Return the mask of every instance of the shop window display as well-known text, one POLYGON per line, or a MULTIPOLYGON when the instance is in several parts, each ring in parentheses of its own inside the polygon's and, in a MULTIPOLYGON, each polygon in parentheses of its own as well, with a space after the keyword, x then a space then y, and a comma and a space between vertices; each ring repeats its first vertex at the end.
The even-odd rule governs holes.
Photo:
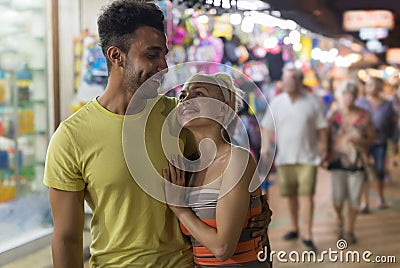
POLYGON ((11 0, 0 1, 0 22, 1 26, 0 31, 0 257, 0 266, 5 259, 2 254, 28 241, 46 233, 51 233, 51 218, 47 190, 42 184, 44 165, 49 133, 48 128, 48 78, 46 62, 47 58, 46 40, 46 0, 31 1, 11 0))

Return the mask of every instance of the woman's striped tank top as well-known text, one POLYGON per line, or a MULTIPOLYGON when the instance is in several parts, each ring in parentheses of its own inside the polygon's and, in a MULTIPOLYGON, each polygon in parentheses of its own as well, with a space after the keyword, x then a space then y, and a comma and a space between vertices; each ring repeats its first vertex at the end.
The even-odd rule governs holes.
MULTIPOLYGON (((197 268, 210 267, 248 267, 250 268, 269 267, 268 263, 260 263, 257 259, 257 253, 263 249, 257 245, 261 238, 253 238, 252 234, 256 229, 248 227, 248 221, 251 217, 260 213, 262 209, 261 196, 255 196, 250 198, 250 205, 246 217, 245 223, 234 255, 229 259, 223 262, 219 260, 205 247, 196 240, 182 224, 180 224, 181 229, 184 234, 190 237, 193 249, 194 260, 197 268)), ((219 189, 203 189, 197 190, 189 191, 187 197, 188 204, 196 215, 204 222, 211 227, 216 228, 216 207, 219 194, 219 189)))

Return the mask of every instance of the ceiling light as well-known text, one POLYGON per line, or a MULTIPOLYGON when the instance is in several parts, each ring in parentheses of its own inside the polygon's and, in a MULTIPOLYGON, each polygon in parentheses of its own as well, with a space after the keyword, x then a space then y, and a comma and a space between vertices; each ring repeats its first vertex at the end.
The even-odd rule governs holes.
POLYGON ((253 19, 249 16, 246 16, 245 18, 244 16, 241 26, 242 31, 246 33, 251 33, 253 31, 254 27, 254 23, 253 19))
POLYGON ((267 3, 263 1, 257 0, 253 1, 249 0, 238 0, 237 3, 237 8, 241 10, 265 10, 270 8, 270 5, 267 3))
POLYGON ((241 22, 242 18, 240 14, 236 13, 232 14, 230 16, 230 23, 233 25, 239 25, 241 22))
POLYGON ((295 21, 291 20, 287 20, 285 21, 286 27, 287 29, 291 30, 295 30, 297 27, 297 23, 295 21))
POLYGON ((300 43, 297 43, 293 44, 293 50, 297 52, 301 51, 302 47, 302 44, 300 43))
POLYGON ((198 17, 197 20, 199 23, 203 24, 207 24, 209 20, 208 16, 204 15, 202 15, 198 17))

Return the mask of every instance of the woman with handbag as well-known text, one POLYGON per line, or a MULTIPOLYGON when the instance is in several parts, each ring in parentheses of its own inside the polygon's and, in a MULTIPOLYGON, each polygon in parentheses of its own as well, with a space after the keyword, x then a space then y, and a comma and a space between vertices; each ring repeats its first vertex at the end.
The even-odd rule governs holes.
POLYGON ((337 90, 338 105, 336 109, 329 112, 328 119, 329 125, 328 148, 328 163, 326 163, 328 169, 332 171, 332 198, 338 222, 338 239, 346 238, 349 243, 356 243, 356 238, 354 234, 354 228, 360 202, 362 188, 368 163, 367 158, 368 147, 374 142, 375 134, 369 113, 355 106, 355 101, 357 97, 358 91, 357 85, 350 81, 345 81, 337 90), (345 200, 348 204, 348 211, 346 214, 346 226, 344 226, 345 221, 343 213, 343 209, 345 200))

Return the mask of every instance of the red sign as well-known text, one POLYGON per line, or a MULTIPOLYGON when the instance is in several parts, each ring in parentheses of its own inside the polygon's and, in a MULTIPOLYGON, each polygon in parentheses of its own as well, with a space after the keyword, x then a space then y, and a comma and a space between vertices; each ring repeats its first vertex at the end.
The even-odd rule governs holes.
POLYGON ((348 11, 344 12, 343 17, 343 26, 344 30, 349 31, 357 31, 363 28, 381 28, 392 29, 394 26, 394 15, 391 11, 385 10, 360 10, 358 11, 348 11))

